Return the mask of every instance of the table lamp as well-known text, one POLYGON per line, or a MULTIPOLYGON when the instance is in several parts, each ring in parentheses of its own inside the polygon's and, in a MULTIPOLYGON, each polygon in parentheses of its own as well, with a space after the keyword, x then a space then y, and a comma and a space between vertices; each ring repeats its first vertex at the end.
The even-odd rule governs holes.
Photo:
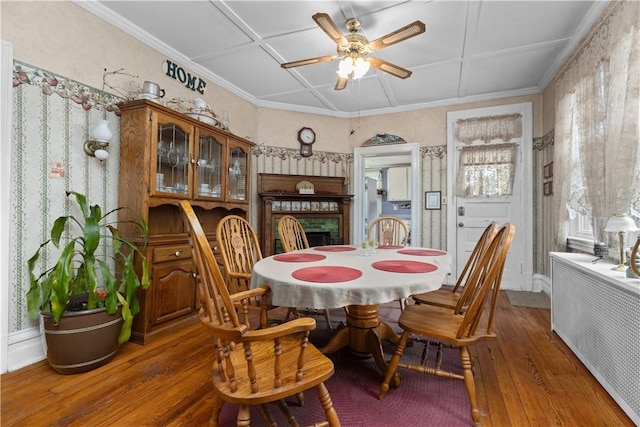
POLYGON ((618 232, 620 256, 619 265, 611 269, 613 270, 618 271, 626 271, 624 248, 624 238, 625 232, 639 231, 640 230, 636 225, 632 218, 626 214, 622 213, 617 213, 608 219, 607 224, 604 230, 606 232, 618 232))

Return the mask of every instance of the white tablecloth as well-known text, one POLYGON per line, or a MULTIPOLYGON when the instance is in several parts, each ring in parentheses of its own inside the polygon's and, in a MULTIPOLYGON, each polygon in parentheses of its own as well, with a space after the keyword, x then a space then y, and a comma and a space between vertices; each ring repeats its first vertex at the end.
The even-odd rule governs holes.
MULTIPOLYGON (((353 305, 380 304, 406 297, 412 294, 426 292, 440 288, 450 270, 451 258, 447 252, 436 256, 421 256, 401 254, 398 249, 379 249, 368 257, 362 256, 362 250, 358 249, 352 251, 336 252, 320 251, 317 247, 294 252, 300 254, 309 253, 327 256, 324 260, 307 262, 284 262, 274 259, 277 255, 265 258, 254 265, 251 284, 252 288, 268 284, 272 290, 272 303, 279 306, 298 307, 311 307, 319 309, 330 309, 353 305), (362 271, 362 276, 353 280, 334 283, 321 283, 298 280, 292 276, 293 272, 302 268, 319 266, 339 266, 353 268, 362 271), (429 263, 436 266, 435 271, 423 273, 402 273, 383 271, 372 267, 373 262, 401 260, 429 263)), ((408 247, 403 249, 415 250, 420 248, 408 247)))

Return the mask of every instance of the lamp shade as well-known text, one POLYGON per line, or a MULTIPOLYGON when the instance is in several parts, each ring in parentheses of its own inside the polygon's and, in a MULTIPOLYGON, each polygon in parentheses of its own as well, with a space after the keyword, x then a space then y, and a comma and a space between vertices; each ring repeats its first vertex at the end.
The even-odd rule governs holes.
POLYGON ((609 218, 606 226, 604 230, 606 232, 631 232, 640 230, 636 225, 632 218, 625 214, 616 214, 609 218))
POLYGON ((93 131, 93 136, 96 141, 103 142, 107 142, 112 138, 112 134, 108 126, 108 121, 103 119, 99 121, 98 125, 96 127, 93 131))

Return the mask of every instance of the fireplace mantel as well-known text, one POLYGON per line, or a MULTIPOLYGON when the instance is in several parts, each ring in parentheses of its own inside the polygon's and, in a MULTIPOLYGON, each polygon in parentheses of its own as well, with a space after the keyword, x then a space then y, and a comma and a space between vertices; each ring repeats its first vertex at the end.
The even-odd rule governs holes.
POLYGON ((287 215, 292 215, 302 222, 307 224, 324 220, 337 223, 337 229, 333 231, 333 244, 350 244, 350 210, 352 195, 346 194, 345 177, 328 177, 301 175, 272 174, 258 173, 257 191, 260 197, 259 218, 259 237, 263 256, 269 256, 277 253, 277 223, 280 217, 287 215), (297 183, 307 181, 314 185, 314 194, 300 194, 296 187, 297 183))

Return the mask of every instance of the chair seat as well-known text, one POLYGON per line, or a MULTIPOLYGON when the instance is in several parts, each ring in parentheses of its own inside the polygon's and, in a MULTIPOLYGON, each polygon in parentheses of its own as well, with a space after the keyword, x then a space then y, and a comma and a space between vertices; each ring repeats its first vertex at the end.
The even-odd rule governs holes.
POLYGON ((460 294, 454 293, 449 289, 437 289, 439 290, 412 295, 411 298, 418 304, 428 304, 432 305, 451 309, 455 308, 459 300, 460 294))
MULTIPOLYGON (((251 347, 256 371, 259 381, 263 388, 254 393, 251 392, 249 377, 245 375, 237 375, 237 392, 231 392, 229 388, 229 382, 214 372, 213 377, 213 384, 222 399, 230 403, 255 405, 275 401, 289 397, 329 379, 334 373, 334 363, 310 343, 305 347, 304 356, 303 379, 299 382, 295 381, 300 349, 300 339, 294 336, 282 338, 281 370, 282 386, 277 389, 273 387, 274 381, 274 369, 273 356, 274 348, 273 341, 253 342, 251 347)), ((245 366, 245 355, 242 345, 236 345, 231 355, 231 359, 234 366, 245 366)))
POLYGON ((470 338, 465 337, 455 338, 464 319, 464 314, 456 314, 452 311, 446 311, 439 308, 426 305, 408 305, 401 314, 398 321, 399 326, 404 330, 411 333, 428 337, 460 347, 470 345, 482 339, 496 338, 494 333, 481 333, 477 332, 470 338))

